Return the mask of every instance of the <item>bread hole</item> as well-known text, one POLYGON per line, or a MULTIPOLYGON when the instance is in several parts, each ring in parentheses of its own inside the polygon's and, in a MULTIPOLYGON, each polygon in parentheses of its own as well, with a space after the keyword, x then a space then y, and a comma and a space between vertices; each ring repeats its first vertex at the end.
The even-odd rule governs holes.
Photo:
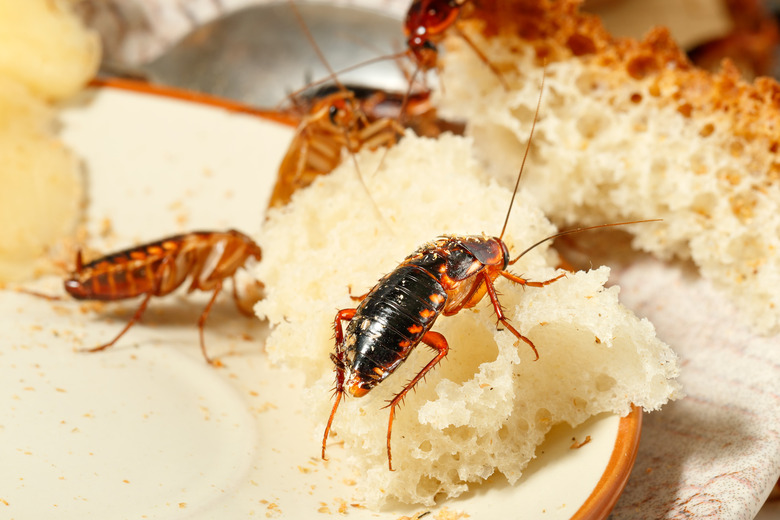
POLYGON ((581 74, 577 78, 575 82, 576 87, 580 90, 581 93, 588 95, 594 91, 600 89, 602 85, 602 82, 596 74, 587 72, 581 74))
POLYGON ((512 109, 511 112, 512 116, 517 120, 521 122, 528 122, 533 121, 536 112, 535 109, 525 105, 521 105, 512 109))
POLYGON ((588 54, 592 54, 596 52, 596 45, 590 37, 580 34, 572 34, 567 41, 567 45, 571 51, 576 56, 580 56, 588 54))
POLYGON ((460 426, 456 427, 448 427, 448 436, 453 439, 457 442, 461 443, 470 442, 473 440, 473 430, 467 426, 460 426))
POLYGON ((649 75, 658 69, 658 64, 655 57, 651 54, 647 54, 645 55, 640 55, 635 57, 629 61, 626 67, 628 74, 635 79, 642 79, 649 75))
POLYGON ((709 136, 714 132, 715 128, 713 124, 709 123, 708 123, 703 126, 699 132, 700 136, 705 138, 709 136))
POLYGON ((548 409, 544 408, 540 408, 535 415, 535 422, 545 425, 549 425, 552 420, 552 414, 548 409))
POLYGON ((732 141, 729 145, 729 150, 730 154, 734 157, 740 157, 744 150, 744 143, 737 141, 732 141))
POLYGON ((432 449, 432 445, 430 441, 426 439, 419 445, 418 449, 423 452, 427 453, 431 451, 432 449))
POLYGON ((761 265, 765 263, 767 254, 763 240, 753 235, 743 235, 732 238, 729 243, 725 253, 737 260, 737 265, 736 269, 740 281, 754 276, 761 265))
POLYGON ((616 380, 611 376, 607 374, 599 374, 595 380, 596 390, 600 392, 605 392, 611 390, 616 384, 616 380))
POLYGON ((679 106, 678 105, 677 111, 685 117, 688 118, 691 116, 693 108, 691 104, 689 103, 685 103, 679 106))
POLYGON ((690 163, 689 167, 692 172, 699 175, 707 173, 709 169, 704 159, 701 154, 696 153, 690 157, 690 163))
MULTIPOLYGON (((499 350, 494 336, 494 332, 491 328, 478 327, 476 323, 480 316, 476 313, 460 313, 459 315, 450 319, 446 331, 442 331, 446 336, 450 333, 454 336, 469 337, 469 348, 460 348, 462 345, 449 344, 452 348, 446 359, 436 370, 442 377, 457 384, 462 384, 474 378, 483 364, 493 362, 498 358, 499 350)), ((431 349, 423 349, 425 364, 431 357, 431 349)), ((488 306, 489 302, 484 303, 488 306)))
POLYGON ((630 99, 631 102, 635 104, 639 104, 643 100, 643 96, 639 93, 634 92, 636 93, 631 94, 630 99))
POLYGON ((417 495, 423 497, 432 496, 436 494, 441 488, 441 482, 437 479, 431 477, 427 475, 420 476, 420 478, 416 487, 416 491, 417 495))
POLYGON ((519 433, 523 433, 528 431, 529 429, 529 424, 526 420, 522 419, 520 419, 514 427, 514 432, 519 433))
POLYGON ((507 424, 504 424, 498 431, 498 435, 499 439, 503 442, 507 441, 512 433, 509 428, 507 424))
POLYGON ((660 97, 661 93, 661 91, 660 87, 658 83, 654 83, 648 88, 648 92, 651 96, 656 97, 660 97))
POLYGON ((718 178, 726 182, 732 186, 736 186, 741 183, 742 177, 741 173, 733 168, 721 168, 718 172, 718 178))
POLYGON ((577 129, 584 138, 591 139, 598 135, 608 124, 607 118, 602 114, 594 111, 583 116, 577 121, 577 129))
POLYGON ((588 402, 587 400, 579 397, 575 397, 571 400, 574 406, 577 410, 581 410, 583 411, 587 408, 588 402))
MULTIPOLYGON (((744 225, 754 217, 754 212, 757 202, 755 195, 743 192, 730 197, 729 202, 733 213, 744 225)), ((745 251, 739 256, 748 257, 745 251)))
POLYGON ((704 217, 709 219, 712 215, 716 207, 717 207, 718 199, 713 193, 699 193, 694 198, 691 205, 692 211, 704 217))
POLYGON ((770 183, 774 183, 780 181, 780 163, 774 161, 770 166, 768 171, 766 173, 766 180, 770 183))

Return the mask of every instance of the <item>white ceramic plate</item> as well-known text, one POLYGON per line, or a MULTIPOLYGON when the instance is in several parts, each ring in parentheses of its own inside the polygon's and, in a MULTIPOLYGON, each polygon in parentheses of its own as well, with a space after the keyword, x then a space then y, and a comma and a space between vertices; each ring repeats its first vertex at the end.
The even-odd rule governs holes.
MULTIPOLYGON (((112 339, 132 314, 139 302, 113 303, 98 311, 71 300, 52 302, 5 289, 0 292, 0 468, 0 518, 118 519, 301 518, 336 516, 395 519, 425 512, 424 508, 398 507, 377 514, 361 507, 338 447, 333 445, 327 465, 319 459, 320 438, 303 404, 301 379, 296 375, 269 366, 263 353, 264 325, 238 314, 227 296, 217 303, 206 326, 207 347, 225 366, 216 369, 206 364, 199 353, 196 322, 208 295, 176 295, 152 301, 142 323, 131 329, 113 349, 89 355, 77 351, 112 339)), ((94 87, 62 113, 62 139, 83 158, 89 193, 87 224, 93 238, 89 246, 107 252, 187 230, 238 228, 252 235, 259 228, 276 169, 292 134, 291 128, 254 115, 189 100, 159 92, 138 92, 135 84, 94 87)), ((532 518, 559 519, 605 517, 630 474, 638 443, 641 415, 637 410, 627 418, 602 415, 575 429, 556 427, 518 484, 510 487, 498 477, 432 509, 430 518, 532 518), (572 440, 583 441, 589 436, 591 442, 572 450, 572 440)), ((49 277, 28 286, 49 293, 62 293, 60 279, 49 277)))

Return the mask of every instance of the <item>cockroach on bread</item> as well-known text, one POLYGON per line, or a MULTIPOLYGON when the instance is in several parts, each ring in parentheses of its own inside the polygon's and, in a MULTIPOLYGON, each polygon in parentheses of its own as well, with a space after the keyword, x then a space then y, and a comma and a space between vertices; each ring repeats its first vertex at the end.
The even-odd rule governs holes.
POLYGON ((243 267, 249 258, 261 260, 261 249, 252 239, 239 231, 229 230, 225 231, 199 231, 173 236, 108 255, 84 264, 80 250, 77 254, 75 270, 64 283, 65 290, 74 298, 84 300, 118 301, 144 295, 144 299, 131 319, 117 336, 107 343, 87 350, 91 352, 103 350, 112 346, 141 318, 151 297, 168 295, 191 278, 188 293, 197 290, 214 292, 198 321, 201 349, 206 362, 215 364, 207 354, 204 338, 204 324, 226 278, 233 278, 233 296, 239 310, 246 313, 239 300, 234 277, 238 269, 243 267))
MULTIPOLYGON (((391 435, 396 409, 408 392, 448 354, 449 346, 445 336, 430 329, 439 315, 450 316, 476 305, 487 294, 500 324, 532 349, 538 360, 539 354, 533 342, 515 329, 505 316, 494 286, 495 280, 500 276, 520 285, 541 288, 564 277, 565 272, 545 281, 530 281, 506 270, 532 249, 548 240, 584 230, 649 221, 624 222, 564 231, 541 240, 512 259, 503 238, 528 152, 536 121, 535 115, 525 153, 501 234, 497 237, 447 235, 423 246, 400 263, 396 269, 381 279, 361 300, 357 308, 343 309, 336 314, 334 321, 336 348, 331 355, 336 375, 335 400, 323 436, 321 457, 325 459, 327 441, 335 415, 342 397, 346 392, 355 397, 362 397, 392 374, 421 342, 433 349, 437 353, 403 388, 387 405, 390 409, 387 436, 388 465, 392 471, 391 435), (345 331, 342 324, 345 320, 349 322, 345 331)), ((541 101, 540 94, 537 115, 541 101)))
MULTIPOLYGON (((295 191, 311 184, 317 176, 328 174, 341 163, 344 150, 353 156, 363 148, 375 149, 379 147, 390 147, 398 141, 404 130, 397 120, 387 117, 368 118, 362 109, 360 101, 353 92, 342 85, 322 53, 292 0, 289 4, 303 32, 329 72, 338 89, 309 104, 298 102, 297 107, 303 107, 305 112, 286 154, 281 163, 268 207, 276 207, 286 205, 295 191)), ((357 173, 361 183, 366 187, 359 169, 357 173)), ((366 188, 366 193, 371 196, 366 188)))
POLYGON ((456 23, 465 10, 470 10, 474 0, 413 0, 406 14, 403 26, 404 32, 407 38, 407 52, 419 70, 427 71, 437 67, 438 57, 438 43, 443 40, 448 30, 454 30, 472 49, 479 57, 493 72, 505 88, 509 88, 501 73, 477 45, 462 31, 458 29, 456 23))
POLYGON ((328 174, 341 163, 344 149, 352 156, 363 148, 374 149, 383 146, 389 147, 396 143, 404 128, 394 119, 383 117, 368 119, 352 91, 341 88, 313 103, 297 128, 292 141, 278 171, 277 179, 272 192, 269 207, 276 207, 286 205, 294 192, 311 184, 318 176, 328 174))

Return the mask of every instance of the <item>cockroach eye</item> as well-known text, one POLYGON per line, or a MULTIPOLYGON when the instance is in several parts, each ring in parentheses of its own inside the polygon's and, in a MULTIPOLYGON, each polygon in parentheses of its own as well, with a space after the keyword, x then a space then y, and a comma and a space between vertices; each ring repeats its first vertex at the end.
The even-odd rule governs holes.
POLYGON ((338 116, 339 112, 339 108, 334 105, 332 105, 329 109, 329 118, 331 122, 335 125, 337 125, 336 118, 338 116))

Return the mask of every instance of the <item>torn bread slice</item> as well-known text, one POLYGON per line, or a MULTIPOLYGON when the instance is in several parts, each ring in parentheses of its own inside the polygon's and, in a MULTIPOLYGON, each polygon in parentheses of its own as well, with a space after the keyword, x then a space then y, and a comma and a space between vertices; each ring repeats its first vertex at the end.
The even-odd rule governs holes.
MULTIPOLYGON (((586 272, 571 273, 544 288, 524 288, 501 278, 495 285, 506 315, 517 329, 533 341, 540 355, 536 362, 530 347, 499 327, 489 299, 449 317, 439 317, 433 329, 447 337, 450 353, 408 396, 397 414, 393 429, 393 472, 388 470, 386 443, 388 411, 384 406, 434 355, 422 344, 397 371, 363 398, 345 398, 334 420, 331 445, 343 441, 364 502, 375 509, 390 499, 431 505, 437 496, 456 496, 498 472, 515 483, 552 426, 564 422, 575 426, 603 411, 626 415, 633 404, 652 411, 679 395, 677 356, 656 337, 653 326, 620 305, 617 287, 605 288, 609 269, 604 267, 586 272)), ((434 141, 409 135, 387 153, 380 169, 366 181, 377 207, 364 195, 351 161, 294 195, 290 205, 270 211, 260 239, 266 257, 256 270, 268 293, 255 310, 273 326, 265 347, 272 360, 304 370, 311 386, 313 426, 311 456, 320 456, 319 442, 332 405, 334 367, 329 356, 334 350, 333 323, 337 310, 356 306, 349 296, 365 293, 419 246, 443 234, 498 234, 512 193, 486 177, 474 157, 470 140, 445 134, 434 141)), ((513 255, 556 231, 526 192, 519 192, 504 239, 513 255)), ((512 269, 530 280, 547 280, 559 274, 557 255, 546 242, 521 258, 512 269)), ((374 172, 382 156, 382 151, 358 155, 361 172, 374 172)))
POLYGON ((467 134, 473 138, 478 156, 502 184, 511 186, 531 124, 542 70, 546 69, 545 95, 524 182, 547 215, 558 225, 586 225, 623 220, 664 218, 662 226, 634 226, 635 245, 664 258, 692 259, 705 277, 724 290, 758 332, 769 333, 780 331, 780 130, 780 84, 763 77, 748 85, 728 62, 717 75, 693 67, 663 28, 651 31, 643 41, 612 38, 593 15, 579 14, 576 0, 503 0, 483 9, 475 8, 459 26, 489 58, 510 86, 507 90, 461 37, 449 37, 440 75, 443 86, 436 103, 443 116, 467 120, 467 134))

